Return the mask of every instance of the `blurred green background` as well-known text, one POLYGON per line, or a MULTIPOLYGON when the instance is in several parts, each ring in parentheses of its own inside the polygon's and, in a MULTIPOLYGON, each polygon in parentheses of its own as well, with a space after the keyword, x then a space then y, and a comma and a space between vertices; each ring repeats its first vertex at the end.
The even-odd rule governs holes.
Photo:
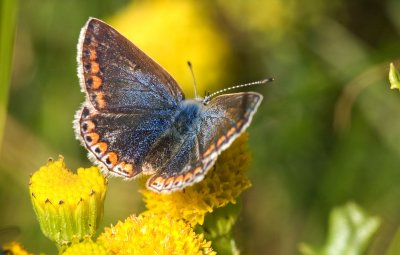
MULTIPOLYGON (((28 187, 29 176, 50 158, 63 154, 70 169, 90 165, 85 151, 75 139, 72 124, 74 114, 84 100, 76 73, 76 46, 80 29, 90 16, 102 19, 114 26, 161 64, 179 81, 188 97, 193 96, 193 87, 186 61, 192 61, 201 93, 273 76, 276 81, 271 85, 250 88, 264 94, 264 100, 249 130, 253 162, 250 174, 254 186, 244 193, 242 213, 235 230, 239 246, 244 254, 298 254, 298 244, 303 241, 314 244, 322 244, 325 239, 329 210, 348 201, 355 201, 369 212, 382 218, 382 224, 369 249, 368 254, 383 254, 400 223, 400 94, 390 90, 387 77, 389 63, 400 56, 400 0, 339 0, 327 1, 313 0, 297 1, 293 0, 171 1, 101 1, 1 0, 1 43, 9 39, 15 24, 13 51, 2 51, 1 59, 7 63, 7 53, 12 59, 12 75, 8 93, 7 81, 0 84, 2 105, 8 101, 8 107, 0 157, 0 227, 12 225, 21 227, 19 240, 31 252, 56 253, 55 245, 42 235, 29 200, 28 187)), ((107 226, 144 209, 136 182, 111 179, 107 196, 103 226, 107 226)), ((0 69, 7 70, 7 64, 0 69)))

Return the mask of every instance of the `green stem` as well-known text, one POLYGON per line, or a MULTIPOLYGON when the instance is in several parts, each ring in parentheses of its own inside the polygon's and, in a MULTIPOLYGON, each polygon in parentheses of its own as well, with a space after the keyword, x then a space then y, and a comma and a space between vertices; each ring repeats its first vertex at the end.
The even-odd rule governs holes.
POLYGON ((7 114, 7 109, 10 83, 11 79, 11 71, 13 51, 14 36, 16 20, 17 8, 17 0, 2 0, 0 3, 0 148, 1 150, 2 138, 3 138, 5 122, 7 114))

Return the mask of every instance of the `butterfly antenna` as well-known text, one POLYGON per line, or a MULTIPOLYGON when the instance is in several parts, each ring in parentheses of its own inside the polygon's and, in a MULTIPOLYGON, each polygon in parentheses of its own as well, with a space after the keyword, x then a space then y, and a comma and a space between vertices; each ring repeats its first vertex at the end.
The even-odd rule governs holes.
POLYGON ((195 98, 197 98, 197 85, 195 77, 193 70, 193 69, 192 65, 190 61, 187 62, 187 63, 191 73, 193 81, 194 86, 194 90, 195 98))
POLYGON ((210 101, 213 96, 214 98, 214 96, 225 92, 231 90, 239 88, 241 88, 255 85, 266 84, 266 83, 274 81, 274 78, 267 78, 265 79, 249 83, 238 85, 223 89, 210 94, 204 98, 203 103, 206 104, 210 101))

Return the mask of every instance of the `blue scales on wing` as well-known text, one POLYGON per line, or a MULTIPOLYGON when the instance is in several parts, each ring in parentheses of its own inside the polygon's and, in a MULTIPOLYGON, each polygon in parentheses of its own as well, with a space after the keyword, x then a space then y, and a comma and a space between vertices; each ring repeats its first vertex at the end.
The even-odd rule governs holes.
POLYGON ((202 180, 207 172, 212 166, 218 155, 230 145, 248 126, 262 99, 260 94, 252 92, 221 95, 211 100, 207 105, 203 105, 199 102, 187 101, 182 103, 180 108, 181 118, 176 118, 173 123, 172 127, 164 133, 162 137, 154 144, 151 150, 145 159, 146 164, 157 166, 156 174, 149 179, 147 184, 148 188, 158 192, 168 192, 181 189, 189 185, 202 180), (196 110, 189 110, 193 108, 196 110))
POLYGON ((83 28, 81 32, 78 47, 78 71, 82 89, 86 94, 86 101, 77 113, 75 124, 76 135, 88 150, 90 158, 96 163, 115 174, 130 178, 142 172, 143 157, 149 152, 151 146, 169 126, 180 103, 184 99, 184 95, 174 79, 163 68, 110 26, 99 20, 91 18, 83 28))

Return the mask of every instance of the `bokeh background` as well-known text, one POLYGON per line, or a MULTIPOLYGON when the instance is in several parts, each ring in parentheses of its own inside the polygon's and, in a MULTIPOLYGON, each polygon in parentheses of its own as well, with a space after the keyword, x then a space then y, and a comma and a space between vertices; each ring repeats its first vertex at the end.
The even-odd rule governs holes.
MULTIPOLYGON (((56 254, 56 248, 41 233, 29 200, 28 187, 29 176, 50 158, 63 154, 70 169, 90 165, 84 150, 74 136, 72 124, 74 114, 84 100, 76 73, 76 46, 80 29, 91 15, 111 24, 167 69, 180 83, 188 98, 193 96, 193 83, 186 61, 191 60, 201 94, 219 89, 268 77, 276 78, 272 85, 251 87, 265 96, 249 130, 253 162, 249 174, 254 185, 242 197, 243 209, 235 230, 239 247, 244 254, 272 254, 276 255, 297 254, 300 241, 322 246, 326 235, 328 216, 331 208, 353 200, 370 213, 381 217, 382 224, 366 254, 383 254, 400 223, 400 96, 398 92, 389 90, 387 75, 389 61, 395 61, 400 55, 400 1, 396 0, 304 0, 255 0, 159 1, 97 0, 77 1, 26 0, 14 1, 2 0, 0 12, 4 19, 8 14, 15 23, 2 24, 2 40, 7 29, 15 32, 12 55, 11 83, 0 84, 2 105, 8 102, 0 158, 0 226, 17 226, 22 230, 19 239, 29 251, 56 254)), ((106 200, 103 227, 144 209, 136 181, 125 182, 120 179, 111 179, 106 200)), ((2 59, 6 58, 7 52, 3 52, 2 59)), ((4 64, 0 69, 8 70, 4 64)))

